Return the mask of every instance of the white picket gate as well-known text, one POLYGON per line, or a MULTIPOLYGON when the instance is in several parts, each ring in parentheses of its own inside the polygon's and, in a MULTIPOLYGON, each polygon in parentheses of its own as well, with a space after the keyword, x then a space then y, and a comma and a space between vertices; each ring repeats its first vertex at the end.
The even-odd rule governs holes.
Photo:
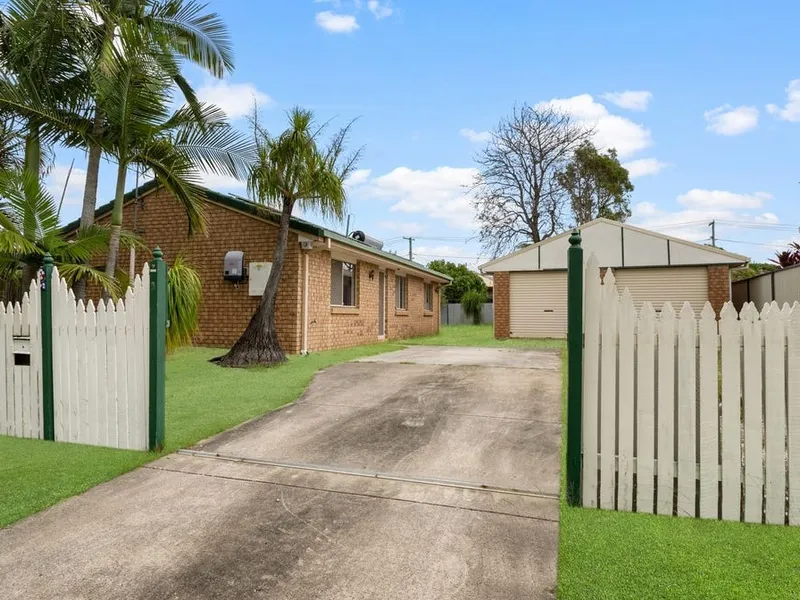
POLYGON ((34 280, 31 284, 29 292, 24 295, 22 302, 5 304, 0 301, 0 393, 2 397, 0 404, 0 435, 7 435, 16 437, 39 438, 43 437, 40 319, 40 296, 38 283, 34 280))
MULTIPOLYGON (((52 279, 54 440, 138 450, 148 450, 148 407, 150 302, 149 295, 150 267, 145 263, 141 277, 137 274, 123 301, 76 302, 72 292, 54 267, 52 279)), ((3 350, 0 354, 0 390, 5 390, 5 402, 0 404, 0 434, 38 438, 43 438, 42 348, 41 341, 41 290, 35 280, 20 304, 4 306, 0 302, 0 340, 3 350), (31 366, 22 364, 27 351, 31 366)))
POLYGON ((648 302, 637 311, 628 288, 619 295, 612 270, 608 270, 602 283, 596 258, 592 255, 586 263, 584 295, 584 345, 582 421, 582 503, 589 507, 762 523, 800 525, 800 306, 766 304, 760 312, 750 303, 738 315, 730 302, 724 306, 719 320, 708 302, 699 316, 685 303, 678 315, 668 302, 658 311, 648 302))

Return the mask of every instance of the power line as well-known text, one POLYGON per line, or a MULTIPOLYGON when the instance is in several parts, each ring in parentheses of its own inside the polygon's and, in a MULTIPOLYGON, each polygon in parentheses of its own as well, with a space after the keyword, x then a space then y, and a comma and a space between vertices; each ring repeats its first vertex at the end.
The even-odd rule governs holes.
POLYGON ((718 238, 717 237, 717 241, 721 242, 741 244, 759 246, 774 248, 785 248, 785 245, 753 242, 747 241, 718 238))

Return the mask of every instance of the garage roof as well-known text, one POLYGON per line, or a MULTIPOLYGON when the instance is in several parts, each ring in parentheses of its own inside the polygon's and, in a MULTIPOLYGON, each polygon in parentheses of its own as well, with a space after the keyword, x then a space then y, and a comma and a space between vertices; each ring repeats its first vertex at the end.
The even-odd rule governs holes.
MULTIPOLYGON (((747 257, 720 249, 668 236, 631 225, 603 218, 599 218, 581 226, 582 244, 586 254, 595 253, 601 267, 652 267, 698 265, 725 265, 736 266, 749 262, 747 257)), ((481 270, 488 273, 518 271, 559 270, 566 269, 570 230, 481 265, 481 270)))

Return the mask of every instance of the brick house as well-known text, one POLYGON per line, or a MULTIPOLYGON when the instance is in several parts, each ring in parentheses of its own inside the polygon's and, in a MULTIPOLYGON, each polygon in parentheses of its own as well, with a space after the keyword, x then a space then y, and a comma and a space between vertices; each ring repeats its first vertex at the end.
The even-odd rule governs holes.
MULTIPOLYGON (((276 306, 276 324, 281 345, 287 353, 317 351, 439 333, 439 288, 449 282, 449 278, 416 263, 298 218, 293 217, 276 306)), ((205 190, 207 231, 188 237, 188 220, 183 208, 170 192, 151 181, 125 195, 123 224, 136 232, 150 248, 160 246, 168 262, 181 253, 198 272, 203 284, 198 331, 194 339, 196 345, 230 347, 243 332, 257 307, 268 276, 277 236, 279 215, 274 211, 237 196, 205 190), (247 276, 240 280, 225 279, 224 259, 229 251, 242 252, 247 276)), ((97 208, 96 221, 102 224, 110 220, 111 204, 97 208)), ((129 250, 121 248, 119 260, 120 270, 129 271, 129 250)), ((132 261, 137 273, 149 257, 139 251, 132 261)), ((77 222, 67 225, 68 230, 77 228, 77 222)))
MULTIPOLYGON (((664 235, 627 224, 600 218, 580 226, 585 257, 594 252, 603 270, 613 268, 619 290, 630 288, 636 307, 649 300, 658 309, 668 300, 678 310, 687 301, 698 315, 707 300, 718 314, 724 303, 731 298, 730 269, 749 262, 746 257, 719 249, 664 235)), ((481 270, 494 276, 494 330, 496 338, 565 338, 567 329, 567 279, 566 272, 569 231, 481 265, 481 270)))

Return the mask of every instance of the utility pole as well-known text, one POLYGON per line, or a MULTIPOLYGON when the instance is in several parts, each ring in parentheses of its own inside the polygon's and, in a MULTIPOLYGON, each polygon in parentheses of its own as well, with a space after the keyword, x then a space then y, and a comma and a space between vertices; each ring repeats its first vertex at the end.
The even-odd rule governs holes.
POLYGON ((409 244, 408 254, 408 258, 409 260, 413 260, 413 242, 415 238, 411 237, 405 237, 404 235, 403 239, 407 239, 409 244))
POLYGON ((715 220, 713 220, 708 224, 711 228, 711 245, 716 248, 716 243, 715 224, 715 220))
POLYGON ((351 213, 347 215, 346 235, 347 236, 349 236, 350 232, 351 213))

